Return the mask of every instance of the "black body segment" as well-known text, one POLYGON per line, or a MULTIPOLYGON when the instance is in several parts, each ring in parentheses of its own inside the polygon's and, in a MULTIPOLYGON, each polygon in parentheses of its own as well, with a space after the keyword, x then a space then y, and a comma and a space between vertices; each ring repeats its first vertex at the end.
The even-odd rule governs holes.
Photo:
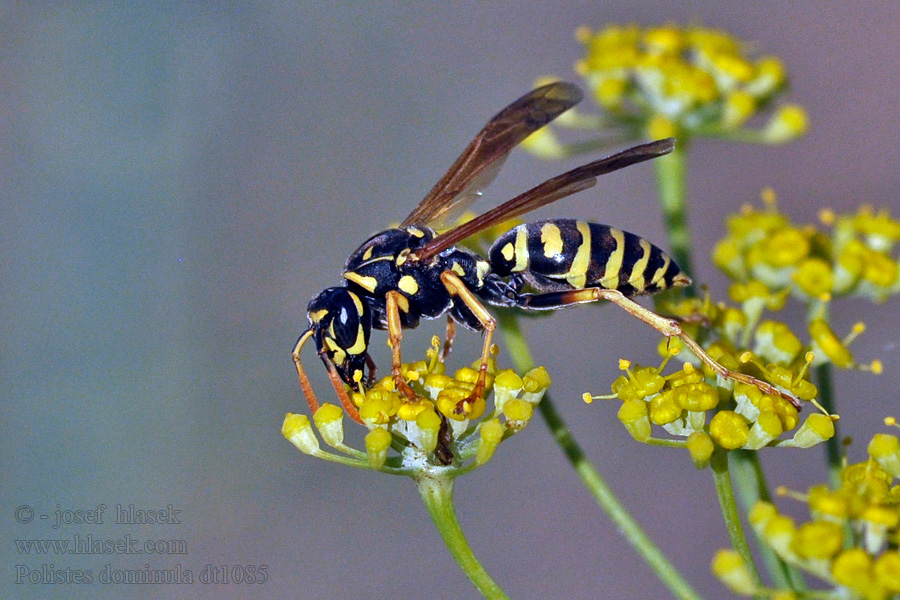
POLYGON ((399 292, 400 321, 403 328, 416 328, 421 318, 437 318, 449 311, 454 319, 470 329, 481 330, 480 322, 463 303, 456 302, 440 278, 445 270, 454 273, 467 287, 477 294, 484 286, 491 267, 486 260, 462 248, 450 248, 427 262, 415 261, 413 253, 434 237, 435 232, 427 227, 407 226, 384 231, 369 238, 347 260, 343 274, 348 288, 357 292, 367 305, 372 314, 372 326, 387 330, 386 296, 389 291, 399 292))
POLYGON ((669 255, 642 237, 610 226, 572 219, 552 219, 519 225, 499 237, 491 247, 489 257, 494 274, 501 277, 516 276, 539 291, 559 291, 592 287, 617 290, 627 296, 652 293, 678 285, 684 285, 689 280, 669 255))

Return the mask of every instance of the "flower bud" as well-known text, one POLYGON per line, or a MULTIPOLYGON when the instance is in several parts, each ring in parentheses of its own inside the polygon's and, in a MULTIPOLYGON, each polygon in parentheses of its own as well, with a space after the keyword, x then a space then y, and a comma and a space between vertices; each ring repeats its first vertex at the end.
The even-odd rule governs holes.
POLYGON ((711 569, 714 575, 734 592, 741 595, 751 595, 756 588, 755 583, 740 554, 736 551, 723 549, 717 552, 711 564, 711 569))
POLYGON ((788 446, 802 448, 808 448, 823 442, 834 436, 835 432, 834 427, 834 423, 831 417, 820 413, 815 413, 810 415, 797 431, 791 440, 784 445, 788 446))
POLYGON ((709 435, 702 431, 696 431, 689 435, 686 441, 686 446, 689 452, 695 467, 699 469, 705 468, 708 464, 715 449, 715 445, 709 435))
POLYGON ((747 442, 749 434, 749 429, 747 420, 743 416, 731 411, 720 411, 712 419, 709 426, 710 434, 713 439, 718 445, 727 450, 732 450, 743 447, 747 442))
POLYGON ((896 436, 878 433, 874 435, 868 446, 868 454, 887 472, 894 477, 900 478, 900 441, 896 436))
POLYGON ((343 410, 339 407, 335 405, 326 403, 321 405, 313 416, 314 421, 325 443, 330 446, 334 447, 342 444, 344 435, 343 428, 343 410))
POLYGON ((484 464, 492 457, 495 450, 498 445, 503 438, 504 428, 497 418, 492 420, 482 423, 480 430, 480 435, 478 445, 476 451, 476 463, 480 465, 484 464))
POLYGON ((514 398, 503 407, 503 413, 506 418, 506 425, 516 433, 526 426, 532 417, 534 409, 530 403, 522 399, 514 398))
POLYGON ((647 404, 640 400, 630 400, 623 403, 618 412, 617 416, 631 436, 638 441, 645 441, 651 436, 651 425, 648 417, 647 404))
POLYGON ((522 398, 532 404, 537 405, 551 384, 551 378, 545 367, 539 366, 526 373, 523 378, 523 390, 522 398))
POLYGON ((282 425, 282 432, 285 437, 302 452, 312 455, 320 452, 319 442, 314 432, 311 424, 307 416, 298 414, 287 413, 282 425))
POLYGON ((373 469, 380 469, 385 463, 386 459, 392 440, 392 436, 390 432, 383 428, 379 427, 370 431, 365 437, 365 444, 368 462, 373 469))

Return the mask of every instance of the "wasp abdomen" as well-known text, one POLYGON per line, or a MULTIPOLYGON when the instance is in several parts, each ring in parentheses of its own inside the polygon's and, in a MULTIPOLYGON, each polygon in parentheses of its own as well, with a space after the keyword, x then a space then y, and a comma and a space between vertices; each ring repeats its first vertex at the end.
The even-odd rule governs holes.
POLYGON ((687 285, 690 281, 668 254, 642 237, 605 225, 572 219, 552 219, 519 225, 504 234, 491 246, 490 259, 493 272, 501 276, 518 274, 539 291, 600 287, 617 290, 627 295, 651 293, 675 286, 687 285))

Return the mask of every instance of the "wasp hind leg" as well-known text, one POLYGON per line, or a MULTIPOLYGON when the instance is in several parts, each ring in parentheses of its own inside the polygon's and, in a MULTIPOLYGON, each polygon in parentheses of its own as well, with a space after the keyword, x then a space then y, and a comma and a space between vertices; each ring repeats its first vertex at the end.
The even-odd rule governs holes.
MULTIPOLYGON (((302 390, 307 400, 312 415, 318 411, 319 404, 310 382, 301 364, 300 353, 302 346, 313 335, 313 330, 307 330, 298 340, 293 350, 292 355, 302 390)), ((325 362, 328 369, 329 377, 342 406, 348 415, 356 422, 362 424, 363 422, 356 407, 351 401, 345 385, 331 362, 326 358, 325 362)))
POLYGON ((528 310, 552 310, 578 304, 606 300, 614 303, 635 317, 654 328, 668 338, 678 338, 706 365, 718 375, 724 378, 754 386, 764 393, 780 396, 789 401, 799 410, 802 405, 798 397, 769 383, 746 374, 728 369, 713 358, 689 335, 684 331, 678 320, 664 317, 642 306, 624 295, 620 291, 593 287, 589 288, 534 294, 517 294, 515 303, 521 308, 528 310))

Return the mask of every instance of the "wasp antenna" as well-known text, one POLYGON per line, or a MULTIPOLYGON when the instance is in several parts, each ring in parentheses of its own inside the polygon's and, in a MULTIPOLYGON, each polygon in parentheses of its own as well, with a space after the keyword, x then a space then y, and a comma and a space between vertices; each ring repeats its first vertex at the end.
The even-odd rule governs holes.
POLYGON ((318 402, 308 378, 302 366, 300 358, 300 352, 302 347, 305 343, 314 333, 314 329, 310 328, 300 336, 294 348, 292 355, 301 387, 309 405, 311 413, 315 414, 319 407, 318 402))

